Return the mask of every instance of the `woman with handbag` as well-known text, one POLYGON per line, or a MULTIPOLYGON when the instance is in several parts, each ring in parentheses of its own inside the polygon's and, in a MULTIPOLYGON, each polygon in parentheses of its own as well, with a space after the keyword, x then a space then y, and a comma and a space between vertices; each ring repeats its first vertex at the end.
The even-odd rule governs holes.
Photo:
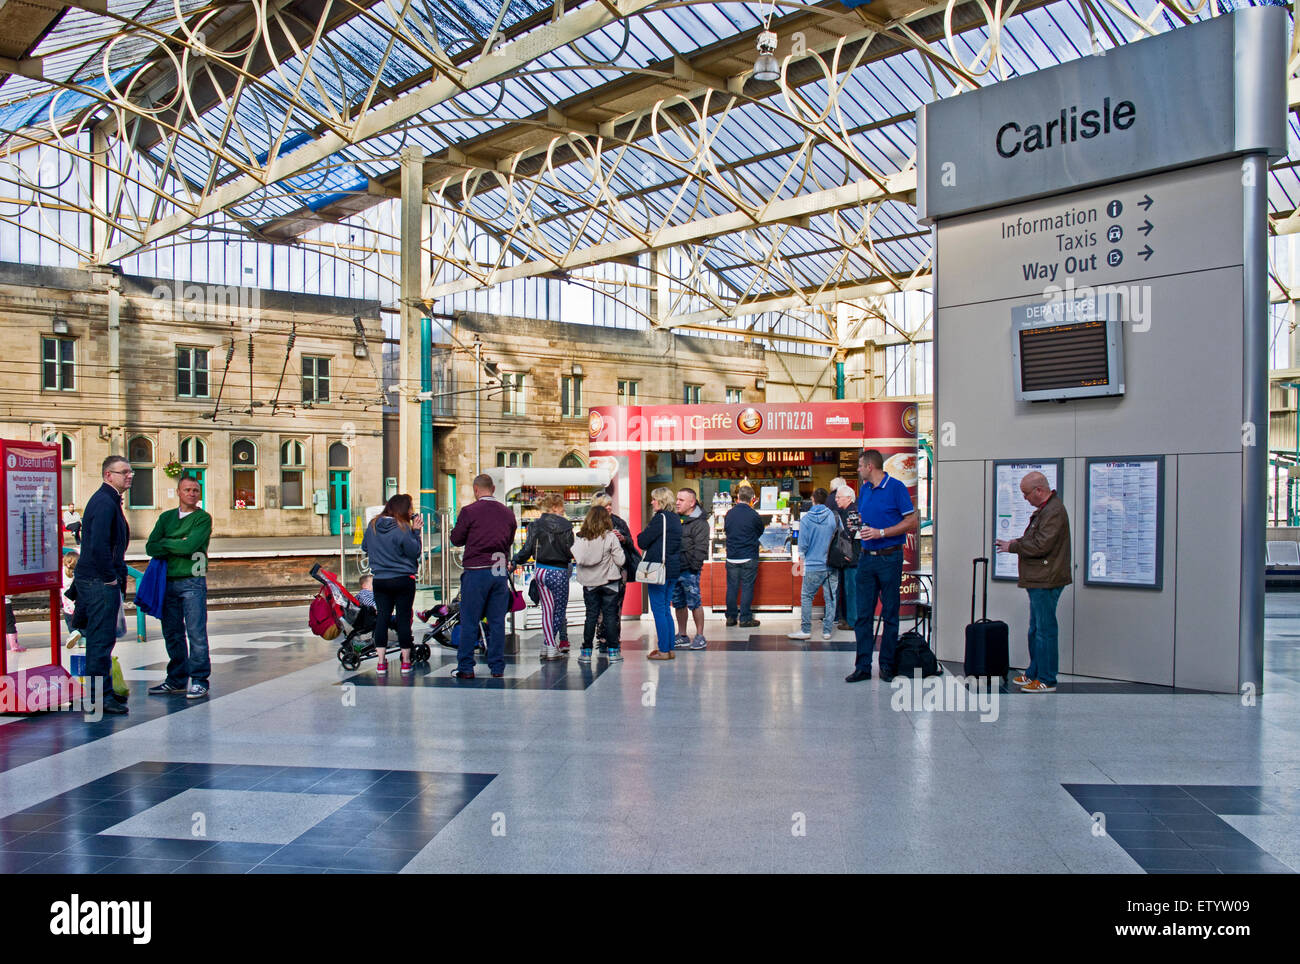
POLYGON ((395 629, 401 651, 401 674, 405 676, 412 673, 411 652, 413 644, 412 625, 413 605, 416 589, 416 578, 422 550, 421 532, 422 516, 413 512, 413 504, 410 494, 397 494, 388 500, 380 515, 376 516, 366 528, 361 549, 367 556, 374 579, 373 589, 377 613, 373 637, 377 653, 377 674, 387 674, 386 646, 390 624, 395 629))
POLYGON ((637 542, 644 555, 637 572, 637 581, 646 584, 649 603, 656 627, 657 646, 646 655, 652 660, 667 660, 676 659, 673 650, 675 629, 669 605, 674 585, 680 572, 681 522, 675 511, 676 495, 671 488, 661 486, 651 492, 651 502, 655 513, 645 529, 638 535, 637 542))
POLYGON ((575 538, 572 550, 578 582, 582 585, 586 612, 583 645, 579 658, 580 662, 591 662, 598 615, 606 628, 606 641, 610 663, 621 659, 619 603, 623 581, 624 552, 614 529, 609 509, 593 504, 575 538))
POLYGON ((536 563, 534 578, 542 611, 543 645, 541 660, 562 659, 568 653, 558 646, 565 628, 569 585, 569 567, 572 560, 571 549, 574 539, 572 523, 564 516, 564 499, 557 493, 547 492, 537 501, 542 515, 528 524, 526 543, 513 558, 511 565, 517 567, 532 557, 536 563))

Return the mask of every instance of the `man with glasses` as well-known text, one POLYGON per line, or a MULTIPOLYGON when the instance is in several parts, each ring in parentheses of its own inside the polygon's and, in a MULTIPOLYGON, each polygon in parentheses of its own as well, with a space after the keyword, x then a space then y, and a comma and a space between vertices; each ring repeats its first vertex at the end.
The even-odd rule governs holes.
POLYGON ((118 618, 126 586, 125 554, 130 537, 129 527, 123 511, 122 494, 130 488, 134 473, 123 456, 111 455, 102 464, 103 483, 90 499, 82 518, 82 539, 81 552, 74 578, 78 603, 85 611, 86 673, 89 683, 105 714, 125 715, 128 711, 126 701, 117 697, 111 685, 112 653, 117 637, 118 618))

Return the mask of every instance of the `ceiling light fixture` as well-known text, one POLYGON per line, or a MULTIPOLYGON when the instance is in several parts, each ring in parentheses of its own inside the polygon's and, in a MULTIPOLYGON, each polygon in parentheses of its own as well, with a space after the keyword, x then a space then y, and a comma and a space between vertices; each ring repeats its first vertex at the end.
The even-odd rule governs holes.
POLYGON ((777 82, 780 78, 780 65, 773 55, 777 47, 778 36, 773 31, 766 29, 759 34, 757 45, 759 55, 755 63, 753 74, 753 79, 763 82, 777 82))

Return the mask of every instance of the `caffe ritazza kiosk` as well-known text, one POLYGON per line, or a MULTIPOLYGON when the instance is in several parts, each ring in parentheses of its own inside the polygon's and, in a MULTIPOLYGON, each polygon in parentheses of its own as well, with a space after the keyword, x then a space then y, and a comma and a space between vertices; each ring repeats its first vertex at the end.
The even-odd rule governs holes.
MULTIPOLYGON (((859 489, 856 460, 864 448, 878 448, 886 458, 886 471, 906 484, 917 502, 917 408, 909 402, 833 402, 717 405, 628 406, 592 408, 589 413, 590 463, 611 470, 615 509, 637 533, 650 517, 649 493, 658 486, 694 488, 711 525, 710 553, 700 577, 703 605, 717 612, 725 608, 725 542, 722 522, 741 484, 748 483, 760 499, 756 507, 765 521, 754 604, 756 610, 788 611, 799 603, 799 580, 792 574, 800 512, 815 488, 828 488, 837 475, 859 489)), ((905 550, 905 571, 916 570, 918 554, 915 540, 910 540, 905 550)), ((641 594, 629 593, 625 614, 642 612, 641 594)), ((905 580, 903 601, 914 590, 915 580, 905 580)))

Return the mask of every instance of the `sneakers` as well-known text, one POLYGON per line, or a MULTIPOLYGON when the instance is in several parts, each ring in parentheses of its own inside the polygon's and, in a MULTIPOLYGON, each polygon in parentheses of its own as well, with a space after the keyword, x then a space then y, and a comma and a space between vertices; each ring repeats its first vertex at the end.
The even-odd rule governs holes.
POLYGON ((556 660, 564 658, 565 654, 559 647, 553 646, 548 646, 544 645, 539 658, 543 661, 547 661, 556 660))
POLYGON ((621 661, 623 661, 623 656, 620 649, 615 648, 607 650, 607 658, 610 663, 621 661))
POLYGON ((1029 677, 1022 673, 1011 679, 1011 684, 1022 687, 1034 681, 1029 677))
POLYGON ((85 645, 82 641, 82 635, 80 631, 75 629, 70 632, 66 645, 66 648, 70 649, 75 648, 79 645, 85 645))
POLYGON ((558 649, 563 653, 567 654, 570 649, 570 642, 566 639, 561 639, 558 643, 558 649))
POLYGON ((460 680, 471 680, 475 678, 475 673, 471 671, 469 672, 463 672, 457 669, 452 671, 451 677, 460 680))
POLYGON ((1056 691, 1056 686, 1046 684, 1039 680, 1032 680, 1021 688, 1021 692, 1026 693, 1050 693, 1056 691))
POLYGON ((412 663, 403 660, 400 667, 400 674, 404 676, 410 675, 412 672, 412 663))
POLYGON ((689 647, 691 641, 689 637, 683 634, 677 634, 674 638, 674 648, 682 648, 689 647))
POLYGON ((186 698, 192 700, 206 698, 209 694, 209 688, 206 683, 196 682, 191 682, 186 694, 186 698))
POLYGON ((753 619, 741 621, 738 624, 739 627, 748 628, 756 627, 760 625, 760 621, 753 619))
POLYGON ((385 658, 378 661, 376 667, 376 673, 381 676, 386 676, 387 670, 387 660, 385 658))
POLYGON ((184 684, 174 685, 165 681, 150 688, 146 691, 150 695, 157 695, 161 696, 181 694, 187 692, 187 688, 184 684))
POLYGON ((822 636, 823 641, 830 641, 833 637, 833 632, 823 631, 822 636))
POLYGON ((702 634, 696 634, 691 641, 689 648, 692 650, 704 650, 707 645, 705 638, 702 634))
POLYGON ((725 624, 728 627, 734 627, 738 624, 736 619, 732 618, 727 618, 725 624))
POLYGON ((580 651, 578 661, 584 663, 590 663, 592 659, 592 649, 589 647, 583 647, 580 651))
POLYGON ((795 640, 807 640, 811 638, 811 633, 802 631, 792 632, 787 634, 787 638, 795 640))

